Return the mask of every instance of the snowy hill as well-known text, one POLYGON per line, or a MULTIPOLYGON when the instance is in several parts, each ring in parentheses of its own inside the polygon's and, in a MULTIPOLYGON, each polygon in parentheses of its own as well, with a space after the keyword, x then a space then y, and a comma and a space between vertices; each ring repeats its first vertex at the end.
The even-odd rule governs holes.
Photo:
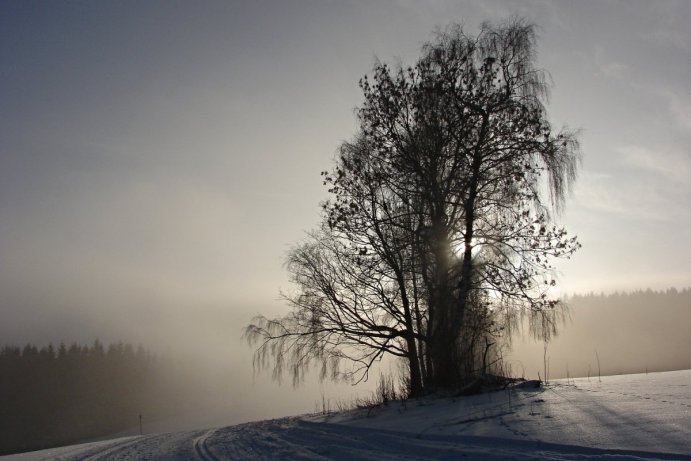
POLYGON ((258 422, 208 430, 149 435, 2 457, 1 461, 68 460, 135 460, 144 459, 189 460, 367 460, 422 460, 445 459, 484 460, 511 460, 544 459, 691 460, 691 370, 671 372, 616 376, 559 380, 539 389, 519 388, 469 397, 425 399, 405 402, 393 402, 385 406, 327 415, 305 416, 258 422))

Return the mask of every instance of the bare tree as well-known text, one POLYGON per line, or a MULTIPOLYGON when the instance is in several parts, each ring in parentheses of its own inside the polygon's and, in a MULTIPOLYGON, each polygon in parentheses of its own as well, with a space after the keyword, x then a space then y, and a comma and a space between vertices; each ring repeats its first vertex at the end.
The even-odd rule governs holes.
POLYGON ((287 317, 273 321, 261 320, 248 327, 249 338, 262 341, 258 357, 272 356, 277 373, 281 371, 289 350, 289 362, 300 369, 316 357, 333 372, 339 359, 349 358, 364 374, 372 362, 386 352, 408 359, 412 395, 437 387, 458 387, 471 376, 487 370, 488 353, 521 313, 530 313, 538 336, 546 339, 554 330, 554 312, 560 301, 549 291, 556 285, 551 260, 570 256, 580 245, 551 219, 560 210, 570 184, 574 181, 579 157, 576 135, 566 129, 554 134, 543 104, 547 97, 546 72, 535 68, 535 27, 517 18, 501 25, 484 24, 476 37, 467 36, 459 26, 450 27, 425 47, 415 67, 393 69, 381 63, 359 82, 365 99, 358 112, 360 125, 355 141, 343 144, 333 172, 323 174, 333 198, 324 204, 324 228, 291 254, 288 266, 299 292, 289 299, 295 310, 287 317), (326 339, 321 328, 325 317, 331 322, 326 339), (320 326, 305 328, 305 317, 320 326), (309 247, 311 259, 303 257, 309 247))
POLYGON ((334 176, 325 172, 325 182, 334 184, 331 190, 336 197, 334 202, 324 204, 324 224, 320 230, 311 234, 306 242, 294 248, 288 257, 287 268, 297 289, 295 293, 284 297, 293 308, 288 316, 275 320, 258 317, 246 330, 247 339, 261 343, 255 356, 255 364, 261 367, 272 363, 275 376, 279 376, 289 362, 294 382, 298 382, 306 369, 315 361, 320 363, 322 376, 363 379, 374 362, 386 353, 408 360, 412 396, 423 391, 422 372, 420 361, 423 318, 420 309, 420 293, 417 289, 417 274, 412 266, 414 246, 411 242, 412 214, 408 205, 383 184, 391 178, 376 171, 367 162, 371 154, 370 147, 362 137, 342 146, 334 176), (345 370, 341 366, 344 358, 353 366, 345 370))

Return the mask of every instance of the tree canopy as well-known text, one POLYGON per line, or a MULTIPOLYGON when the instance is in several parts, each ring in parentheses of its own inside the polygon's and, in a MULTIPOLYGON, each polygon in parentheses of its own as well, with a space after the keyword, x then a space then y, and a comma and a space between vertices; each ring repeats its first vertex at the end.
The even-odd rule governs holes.
POLYGON ((323 224, 290 252, 286 265, 297 290, 286 297, 292 310, 286 317, 275 319, 257 318, 246 330, 248 340, 259 344, 255 357, 257 366, 273 366, 276 376, 288 370, 297 382, 312 363, 321 363, 322 376, 362 379, 374 361, 387 354, 403 357, 408 362, 409 393, 414 396, 436 388, 457 388, 473 376, 489 372, 499 357, 499 351, 518 315, 528 313, 533 320, 533 333, 544 339, 555 331, 554 315, 560 302, 553 294, 557 282, 552 260, 570 257, 581 245, 554 221, 576 176, 580 153, 576 134, 566 129, 555 131, 547 117, 545 105, 549 90, 546 72, 536 67, 536 38, 534 26, 518 18, 502 24, 483 24, 477 36, 467 35, 459 25, 449 27, 424 47, 415 66, 393 68, 381 62, 359 82, 364 100, 358 110, 359 130, 351 141, 341 144, 333 171, 321 173, 332 197, 323 204, 323 224))

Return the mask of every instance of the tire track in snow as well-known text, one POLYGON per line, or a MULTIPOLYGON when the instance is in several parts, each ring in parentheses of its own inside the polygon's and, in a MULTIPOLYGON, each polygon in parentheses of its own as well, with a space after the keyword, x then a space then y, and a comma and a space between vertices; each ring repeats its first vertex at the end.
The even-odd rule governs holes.
POLYGON ((492 460, 531 461, 542 459, 570 461, 589 459, 616 459, 638 461, 645 459, 656 460, 691 460, 690 456, 629 450, 592 448, 585 446, 487 436, 467 436, 455 434, 445 434, 417 436, 413 433, 377 428, 368 428, 336 424, 284 419, 253 423, 219 430, 214 440, 226 459, 256 461, 282 460, 339 461, 373 460, 384 461, 398 461, 402 460, 431 461, 442 459, 465 459, 469 461, 492 460))
MULTIPOLYGON (((82 453, 77 457, 83 461, 97 461, 103 459, 110 459, 118 452, 125 450, 134 445, 158 436, 154 435, 148 435, 150 436, 138 437, 132 437, 120 442, 114 443, 103 448, 97 448, 95 453, 88 455, 94 451, 89 449, 86 453, 82 453), (82 458, 86 454, 88 456, 82 458)), ((64 458, 67 459, 73 459, 69 455, 64 458)), ((62 457, 57 459, 63 459, 62 457)))
POLYGON ((203 461, 222 461, 212 453, 209 448, 207 444, 208 438, 217 430, 213 429, 206 432, 194 439, 193 445, 195 454, 203 461))
MULTIPOLYGON (((93 452, 96 448, 96 446, 103 447, 110 447, 115 442, 107 440, 106 441, 94 442, 88 444, 81 444, 68 447, 57 447, 39 451, 42 452, 51 453, 44 457, 36 458, 35 461, 61 461, 70 459, 77 454, 84 457, 84 453, 88 453, 93 452), (59 454, 53 454, 52 450, 59 450, 59 454)), ((22 454, 18 455, 22 457, 22 454)))
POLYGON ((76 453, 71 453, 66 456, 51 459, 67 461, 112 461, 157 460, 188 460, 196 458, 192 445, 195 435, 199 435, 199 431, 194 432, 185 432, 156 434, 134 437, 121 441, 89 448, 76 453))

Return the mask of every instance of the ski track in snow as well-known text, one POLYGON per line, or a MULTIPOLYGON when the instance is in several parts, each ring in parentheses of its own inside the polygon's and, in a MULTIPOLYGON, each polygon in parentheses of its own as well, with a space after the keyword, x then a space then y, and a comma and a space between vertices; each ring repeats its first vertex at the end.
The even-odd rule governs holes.
POLYGON ((212 453, 207 445, 207 439, 217 430, 211 430, 206 432, 198 437, 194 439, 194 449, 196 454, 200 460, 205 461, 219 461, 221 460, 212 453))
POLYGON ((511 440, 489 437, 444 435, 416 435, 408 433, 345 426, 334 424, 309 422, 302 420, 285 420, 231 428, 219 433, 218 451, 224 453, 224 460, 277 460, 284 459, 312 461, 333 460, 339 461, 356 460, 524 460, 548 459, 553 460, 688 460, 691 456, 627 450, 607 450, 541 442, 511 440))
POLYGON ((398 402, 368 410, 355 410, 338 414, 295 417, 249 423, 217 429, 149 435, 0 457, 0 461, 77 461, 196 460, 200 461, 255 460, 345 461, 349 460, 610 460, 691 460, 691 370, 677 372, 595 378, 556 381, 540 389, 516 389, 460 398, 443 398, 398 402))
POLYGON ((169 433, 143 436, 131 438, 125 441, 90 449, 86 449, 76 454, 70 454, 48 458, 63 461, 124 461, 147 460, 187 460, 216 461, 218 459, 205 457, 205 452, 198 453, 196 441, 205 436, 203 431, 169 433))

